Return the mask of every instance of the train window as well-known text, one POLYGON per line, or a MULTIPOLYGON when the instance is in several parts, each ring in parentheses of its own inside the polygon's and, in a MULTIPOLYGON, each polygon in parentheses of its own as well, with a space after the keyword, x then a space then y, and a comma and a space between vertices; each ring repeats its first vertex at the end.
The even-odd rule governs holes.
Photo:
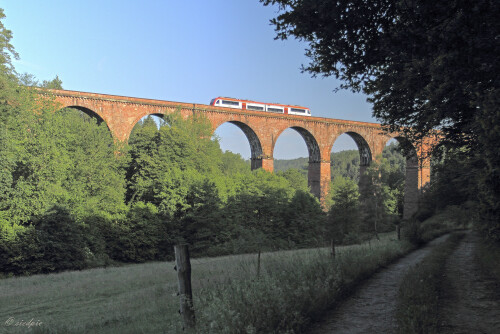
POLYGON ((304 113, 307 112, 303 109, 294 108, 290 108, 290 110, 293 112, 304 113))
POLYGON ((210 105, 214 105, 215 103, 214 104, 215 99, 213 99, 210 101, 210 105))
POLYGON ((247 109, 249 110, 262 111, 264 110, 264 108, 260 106, 251 105, 247 105, 247 109))
POLYGON ((277 112, 282 113, 283 111, 283 109, 278 108, 268 107, 267 110, 271 112, 277 112))
POLYGON ((222 104, 235 106, 239 106, 239 102, 234 101, 222 100, 222 104))

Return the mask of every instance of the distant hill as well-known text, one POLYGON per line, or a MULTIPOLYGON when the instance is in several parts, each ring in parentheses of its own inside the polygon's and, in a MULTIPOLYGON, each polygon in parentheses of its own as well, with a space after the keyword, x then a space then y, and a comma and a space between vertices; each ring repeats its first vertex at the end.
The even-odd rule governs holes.
MULTIPOLYGON (((359 174, 360 158, 358 150, 346 150, 341 152, 331 153, 331 177, 341 176, 355 180, 356 182, 359 181, 359 174)), ((274 159, 274 171, 285 171, 293 168, 299 170, 306 178, 308 171, 308 158, 298 158, 294 159, 274 159)), ((397 144, 389 144, 384 150, 383 157, 389 159, 391 165, 401 165, 404 171, 405 161, 406 161, 397 149, 397 144)))
POLYGON ((300 170, 304 170, 307 175, 308 163, 308 158, 297 158, 295 159, 275 159, 274 162, 274 170, 277 171, 285 171, 289 169, 294 168, 300 170))
MULTIPOLYGON (((339 175, 353 179, 358 180, 359 176, 359 167, 360 159, 358 150, 347 150, 331 154, 331 169, 332 177, 339 175)), ((298 158, 294 159, 274 159, 274 171, 285 171, 292 168, 297 169, 306 176, 308 171, 308 158, 298 158)))

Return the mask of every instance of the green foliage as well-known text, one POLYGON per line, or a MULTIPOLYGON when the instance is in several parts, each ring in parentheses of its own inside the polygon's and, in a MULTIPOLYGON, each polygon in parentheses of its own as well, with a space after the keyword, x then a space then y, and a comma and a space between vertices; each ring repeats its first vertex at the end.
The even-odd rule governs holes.
POLYGON ((223 174, 231 176, 239 173, 243 174, 247 174, 250 170, 250 166, 249 162, 244 160, 241 155, 233 153, 229 151, 227 151, 222 154, 222 162, 221 169, 223 174))
POLYGON ((398 223, 400 215, 402 215, 404 182, 394 182, 393 180, 402 180, 404 174, 401 175, 401 171, 399 167, 391 166, 388 159, 380 157, 379 161, 373 162, 367 169, 360 182, 361 186, 360 196, 362 217, 365 231, 369 231, 374 233, 391 231, 394 227, 393 223, 398 223), (393 182, 392 186, 397 188, 391 188, 391 182, 393 182))
POLYGON ((53 79, 49 81, 45 80, 43 82, 41 85, 42 88, 51 89, 63 89, 62 86, 62 80, 56 75, 57 76, 53 79))
POLYGON ((353 180, 346 178, 340 176, 340 177, 335 178, 330 189, 331 193, 332 204, 329 211, 327 224, 328 234, 328 238, 335 240, 337 244, 345 242, 344 238, 348 235, 358 234, 360 227, 359 204, 359 193, 357 184, 353 180))
POLYGON ((355 181, 359 181, 359 174, 360 158, 358 150, 346 150, 341 152, 331 153, 331 173, 333 181, 337 177, 348 178, 355 181))
POLYGON ((403 239, 406 240, 412 244, 418 246, 422 245, 425 241, 424 241, 422 233, 421 222, 414 218, 410 219, 410 221, 409 219, 403 227, 403 239))
POLYGON ((305 178, 307 176, 308 168, 308 158, 297 158, 295 159, 289 159, 291 160, 283 159, 275 159, 274 162, 274 170, 277 172, 290 170, 288 169, 294 169, 298 170, 305 178))
POLYGON ((13 238, 7 239, 4 238, 0 239, 0 248, 2 248, 2 255, 0 262, 4 273, 16 275, 22 275, 44 273, 52 272, 56 271, 81 269, 85 267, 86 254, 84 241, 81 227, 70 214, 68 210, 59 206, 55 206, 46 211, 42 216, 35 220, 34 225, 19 231, 13 238))
POLYGON ((462 206, 448 206, 441 210, 434 212, 430 218, 420 220, 418 214, 402 224, 402 230, 403 238, 413 244, 420 245, 425 243, 441 235, 459 229, 470 228, 477 218, 477 214, 475 215, 470 214, 470 212, 475 211, 466 205, 462 206))
POLYGON ((14 59, 19 59, 19 56, 10 42, 12 38, 12 33, 10 30, 6 29, 2 21, 5 17, 4 10, 0 7, 0 73, 3 75, 12 75, 15 71, 11 61, 13 56, 14 59))
MULTIPOLYGON (((496 41, 500 31, 497 18, 500 14, 500 3, 494 0, 433 2, 429 1, 396 2, 387 0, 361 1, 344 0, 340 1, 309 1, 261 0, 265 5, 278 4, 281 12, 272 22, 276 26, 277 38, 285 39, 291 37, 299 38, 309 43, 306 54, 312 61, 302 69, 316 75, 335 76, 343 81, 340 87, 366 93, 373 104, 373 114, 391 130, 403 133, 408 140, 404 145, 406 151, 410 153, 410 142, 417 143, 427 136, 441 140, 438 146, 467 151, 465 162, 469 167, 464 174, 473 174, 472 182, 477 184, 477 192, 470 192, 477 203, 482 218, 478 226, 488 238, 500 241, 500 188, 499 181, 500 159, 498 153, 500 114, 498 44, 486 41, 496 41)), ((454 183, 466 183, 470 178, 466 175, 460 175, 454 183)))
POLYGON ((51 208, 41 217, 34 222, 37 233, 40 246, 41 254, 38 266, 43 273, 73 269, 83 269, 85 266, 85 246, 80 227, 67 208, 56 206, 51 208))
POLYGON ((288 170, 281 172, 277 172, 276 174, 285 178, 289 183, 291 187, 297 191, 309 192, 308 181, 307 179, 300 170, 293 168, 290 169, 286 169, 288 170))
POLYGON ((184 200, 191 183, 202 178, 206 175, 216 176, 221 174, 219 167, 223 162, 217 142, 210 140, 211 129, 206 120, 190 118, 184 121, 177 115, 170 115, 167 123, 158 128, 150 122, 146 122, 137 128, 130 140, 129 162, 126 168, 126 176, 128 181, 127 200, 130 204, 137 201, 149 202, 159 207, 162 214, 173 215, 178 206, 182 207, 187 205, 184 200))
POLYGON ((6 239, 4 235, 0 240, 0 266, 4 275, 12 276, 13 275, 27 275, 41 273, 43 269, 38 265, 43 256, 43 251, 40 240, 34 227, 32 226, 18 231, 12 236, 6 239))
MULTIPOLYGON (((5 152, 16 157, 9 172, 12 178, 9 189, 8 210, 12 222, 28 223, 32 217, 43 213, 50 207, 56 204, 67 205, 74 216, 78 219, 97 214, 120 214, 124 209, 122 202, 124 190, 124 182, 120 168, 120 162, 114 153, 115 147, 109 132, 104 124, 97 126, 95 121, 82 118, 79 111, 55 111, 56 106, 49 106, 48 110, 42 109, 36 119, 29 115, 22 115, 30 118, 13 120, 17 126, 10 132, 13 152, 5 152)), ((28 114, 29 109, 22 112, 28 114)))
POLYGON ((157 207, 150 203, 137 202, 131 206, 124 220, 109 223, 105 222, 100 227, 105 239, 106 251, 113 260, 124 262, 142 262, 163 259, 172 254, 173 241, 170 234, 172 229, 169 221, 159 215, 157 207))
MULTIPOLYGON (((325 229, 325 215, 319 202, 318 199, 311 195, 308 190, 297 190, 288 205, 287 213, 285 211, 285 230, 282 235, 286 237, 288 242, 299 246, 300 247, 309 247, 324 243, 323 233, 325 229)), ((289 244, 289 247, 294 246, 289 244)))

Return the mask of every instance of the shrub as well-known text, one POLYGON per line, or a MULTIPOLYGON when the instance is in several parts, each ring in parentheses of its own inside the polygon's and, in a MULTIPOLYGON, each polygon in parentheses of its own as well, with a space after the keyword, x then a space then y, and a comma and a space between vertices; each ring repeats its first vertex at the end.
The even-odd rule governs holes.
POLYGON ((73 269, 82 269, 86 266, 85 262, 86 256, 85 245, 81 228, 71 215, 67 209, 61 206, 54 206, 35 222, 35 228, 43 254, 40 259, 38 265, 43 273, 73 269))
POLYGON ((421 223, 415 218, 410 218, 403 226, 402 231, 403 239, 407 240, 408 241, 414 245, 420 245, 425 242, 424 241, 423 237, 422 239, 421 223))
POLYGON ((13 237, 0 239, 0 264, 3 272, 8 275, 27 275, 54 272, 73 269, 83 269, 86 265, 86 256, 88 252, 82 234, 81 226, 75 221, 66 208, 59 206, 54 206, 37 219, 32 226, 19 230, 13 237))

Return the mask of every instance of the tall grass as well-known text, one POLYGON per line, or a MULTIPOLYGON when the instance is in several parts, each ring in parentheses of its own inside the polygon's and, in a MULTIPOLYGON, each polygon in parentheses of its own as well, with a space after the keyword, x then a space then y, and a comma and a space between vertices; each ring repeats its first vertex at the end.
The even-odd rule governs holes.
POLYGON ((359 246, 344 247, 338 250, 336 259, 332 259, 326 249, 273 257, 265 261, 259 279, 252 272, 251 267, 242 267, 241 271, 246 273, 246 279, 228 281, 222 284, 216 284, 202 290, 196 299, 198 322, 197 333, 300 333, 311 320, 320 316, 326 310, 331 307, 358 282, 371 274, 384 265, 407 252, 411 247, 408 243, 391 240, 385 240, 359 246))
POLYGON ((410 269, 405 275, 400 286, 398 297, 396 316, 398 327, 398 332, 402 334, 423 333, 438 333, 438 307, 440 292, 444 280, 442 272, 447 259, 460 242, 465 233, 454 233, 442 244, 437 246, 418 264, 410 269))
MULTIPOLYGON (((374 241, 363 245, 338 247, 336 259, 332 259, 327 248, 262 254, 260 274, 257 278, 257 256, 252 254, 192 260, 194 303, 198 325, 196 333, 291 333, 300 332, 308 322, 318 316, 347 293, 354 284, 410 249, 409 243, 394 240, 394 235, 388 235, 380 241, 374 241)), ((121 267, 96 269, 0 280, 0 333, 27 333, 26 328, 4 325, 9 317, 26 321, 33 319, 43 322, 42 326, 30 329, 32 333, 178 333, 182 331, 181 319, 178 313, 177 280, 173 262, 130 265, 121 267)))

